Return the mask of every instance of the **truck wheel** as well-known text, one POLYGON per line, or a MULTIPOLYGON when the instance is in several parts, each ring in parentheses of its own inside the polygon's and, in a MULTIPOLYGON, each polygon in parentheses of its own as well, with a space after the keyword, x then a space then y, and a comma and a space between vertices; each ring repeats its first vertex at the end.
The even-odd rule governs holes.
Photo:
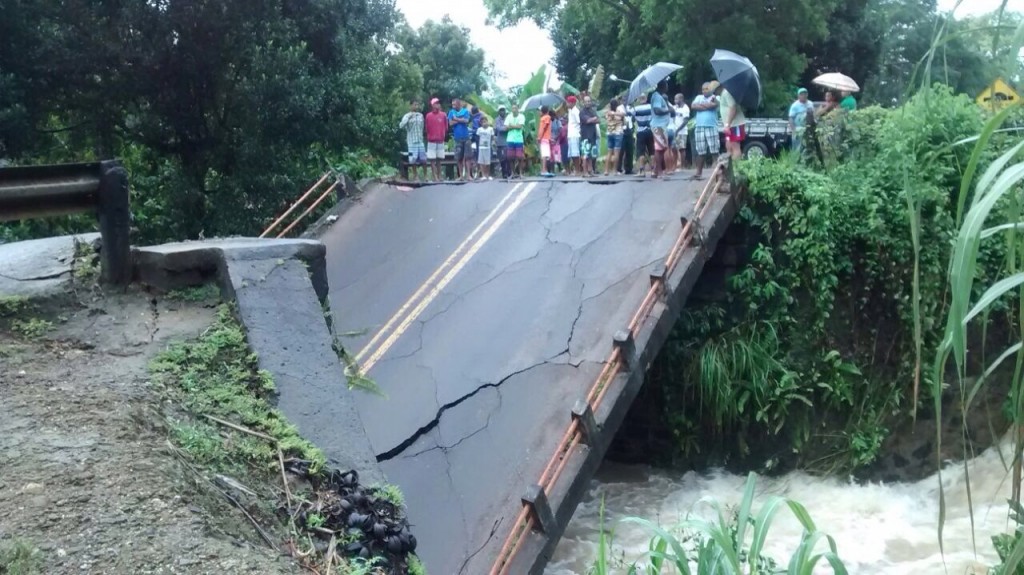
POLYGON ((770 153, 769 147, 761 141, 748 141, 743 147, 743 154, 744 158, 759 158, 768 156, 770 153))

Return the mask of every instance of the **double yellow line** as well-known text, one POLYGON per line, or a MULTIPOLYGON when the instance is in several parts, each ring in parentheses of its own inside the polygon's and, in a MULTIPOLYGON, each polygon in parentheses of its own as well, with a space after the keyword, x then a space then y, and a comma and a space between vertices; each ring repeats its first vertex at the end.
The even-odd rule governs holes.
POLYGON ((383 356, 397 341, 429 305, 481 249, 524 201, 537 184, 533 183, 526 184, 520 183, 513 187, 454 251, 426 280, 373 337, 367 345, 354 357, 363 374, 368 373, 383 356))

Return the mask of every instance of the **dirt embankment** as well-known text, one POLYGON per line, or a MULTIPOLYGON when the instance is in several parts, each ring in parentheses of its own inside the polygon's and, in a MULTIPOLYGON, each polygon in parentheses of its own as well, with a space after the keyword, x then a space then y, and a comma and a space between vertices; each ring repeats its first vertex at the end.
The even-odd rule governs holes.
POLYGON ((86 293, 38 308, 7 301, 0 308, 0 323, 0 572, 79 573, 255 573, 266 574, 302 572, 294 560, 264 545, 246 516, 185 464, 168 441, 169 429, 166 407, 149 384, 148 363, 172 341, 195 338, 214 321, 215 309, 211 303, 178 302, 135 291, 125 295, 86 293))

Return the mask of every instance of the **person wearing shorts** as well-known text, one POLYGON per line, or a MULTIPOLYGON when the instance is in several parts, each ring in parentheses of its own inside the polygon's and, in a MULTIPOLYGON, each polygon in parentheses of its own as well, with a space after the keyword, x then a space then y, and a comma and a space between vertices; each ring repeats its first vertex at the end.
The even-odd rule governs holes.
POLYGON ((424 141, 424 117, 420 110, 420 102, 414 99, 410 101, 410 110, 401 119, 399 127, 406 130, 407 141, 408 163, 418 181, 423 183, 426 166, 426 147, 424 141))
POLYGON ((477 130, 477 140, 478 166, 481 171, 481 179, 492 179, 491 174, 492 154, 491 152, 494 139, 494 131, 489 125, 488 117, 484 116, 480 120, 480 125, 477 130))
POLYGON ((666 95, 667 89, 667 80, 661 80, 651 97, 652 120, 650 125, 653 135, 655 151, 654 172, 654 177, 659 178, 664 170, 666 161, 665 157, 670 145, 667 133, 671 123, 672 108, 668 103, 666 95))
POLYGON ((746 137, 746 119, 742 109, 732 95, 723 87, 719 85, 718 90, 720 105, 719 109, 726 137, 726 144, 727 150, 733 159, 740 159, 742 155, 742 143, 746 137))
POLYGON ((551 136, 551 120, 548 106, 542 106, 540 109, 540 114, 538 122, 537 138, 542 164, 542 176, 547 176, 551 174, 551 168, 550 163, 552 154, 550 142, 551 136))
POLYGON ((597 158, 599 154, 598 131, 599 119, 592 98, 588 95, 583 96, 583 106, 579 114, 581 126, 581 136, 580 153, 583 166, 583 173, 585 177, 597 175, 597 158))
POLYGON ((683 95, 677 93, 674 98, 674 102, 675 114, 673 118, 673 123, 675 131, 674 137, 671 142, 675 153, 674 164, 674 172, 682 169, 685 162, 688 143, 688 126, 690 111, 683 95))
POLYGON ((431 101, 432 111, 426 114, 425 121, 427 142, 426 147, 426 157, 431 166, 434 181, 442 181, 441 161, 445 158, 445 142, 448 126, 448 120, 446 114, 441 111, 440 100, 434 97, 431 101))
POLYGON ((568 107, 568 126, 567 135, 569 167, 570 173, 582 174, 580 155, 581 126, 580 119, 580 112, 577 106, 577 98, 571 95, 566 99, 568 107))
POLYGON ((524 141, 525 115, 519 112, 519 106, 513 103, 511 113, 506 119, 505 124, 508 131, 506 136, 507 146, 507 158, 511 165, 512 177, 517 177, 522 178, 525 164, 524 141))
POLYGON ((609 103, 609 108, 606 114, 607 142, 608 155, 606 157, 604 175, 608 176, 612 168, 618 165, 618 159, 622 149, 625 125, 626 114, 625 109, 615 97, 609 103))
POLYGON ((452 108, 448 114, 448 121, 451 128, 454 142, 454 157, 456 164, 457 178, 461 180, 467 180, 470 175, 473 149, 470 139, 470 126, 472 119, 470 111, 463 106, 460 99, 456 98, 452 102, 452 108))
POLYGON ((635 154, 637 166, 636 174, 643 178, 648 163, 652 163, 655 154, 653 133, 650 126, 653 115, 651 106, 647 101, 646 95, 641 95, 634 109, 634 116, 636 127, 636 137, 635 154))
POLYGON ((695 113, 695 126, 694 130, 695 142, 694 148, 695 174, 692 179, 701 180, 703 169, 706 160, 710 164, 714 157, 720 153, 720 145, 717 115, 719 103, 713 92, 717 86, 717 82, 710 82, 702 84, 702 94, 694 99, 691 108, 695 113))

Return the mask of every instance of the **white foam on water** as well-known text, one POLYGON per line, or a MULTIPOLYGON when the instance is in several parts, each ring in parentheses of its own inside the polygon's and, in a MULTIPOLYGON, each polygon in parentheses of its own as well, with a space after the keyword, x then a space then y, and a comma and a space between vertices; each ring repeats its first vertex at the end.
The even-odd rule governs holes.
MULTIPOLYGON (((998 561, 990 536, 1012 530, 1006 501, 1011 495, 1011 477, 995 447, 968 462, 974 511, 976 554, 974 550, 964 463, 952 464, 941 473, 946 499, 946 519, 943 538, 945 554, 938 544, 939 487, 937 474, 915 483, 857 484, 832 478, 818 478, 797 471, 777 478, 758 478, 754 509, 758 509, 766 496, 781 495, 804 504, 819 529, 835 537, 839 554, 851 574, 918 575, 922 574, 979 575, 998 561)), ((627 564, 643 557, 652 535, 642 527, 620 522, 623 517, 638 516, 671 528, 690 513, 710 519, 712 510, 698 501, 708 496, 734 509, 741 500, 746 477, 718 471, 677 475, 647 468, 609 465, 603 468, 586 501, 579 506, 545 573, 549 575, 586 575, 597 554, 599 535, 599 514, 602 497, 605 502, 605 529, 614 529, 613 557, 624 558, 627 564)), ((798 543, 803 529, 787 509, 780 510, 771 526, 765 553, 784 566, 798 543)), ((1002 445, 1004 459, 1009 463, 1010 445, 1002 445)), ((816 573, 832 573, 831 568, 820 564, 816 573)))

